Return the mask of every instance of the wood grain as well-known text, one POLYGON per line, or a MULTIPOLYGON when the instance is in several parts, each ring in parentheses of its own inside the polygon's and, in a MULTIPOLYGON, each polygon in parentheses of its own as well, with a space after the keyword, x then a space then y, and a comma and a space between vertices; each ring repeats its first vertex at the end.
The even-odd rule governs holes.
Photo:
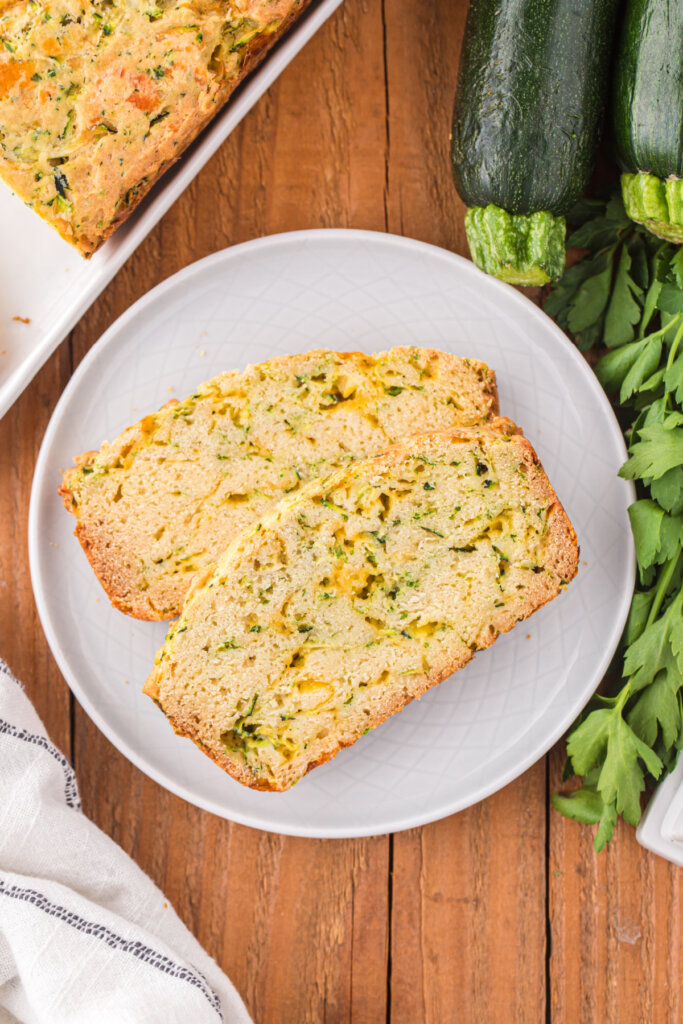
POLYGON ((5 484, 0 491, 0 655, 23 684, 55 742, 68 754, 72 753, 71 741, 70 696, 50 652, 39 621, 33 598, 29 573, 27 537, 28 505, 34 467, 43 435, 54 407, 71 373, 69 345, 62 345, 38 374, 32 384, 0 422, 0 473, 5 484))
POLYGON ((465 207, 454 190, 449 161, 449 142, 459 56, 467 5, 446 0, 433 0, 429 4, 407 3, 396 5, 384 2, 385 16, 388 141, 387 184, 387 230, 420 239, 464 254, 468 252, 463 223, 465 207))
POLYGON ((396 1023, 461 1021, 491 1024, 506 1021, 536 1023, 545 1019, 545 869, 544 816, 545 778, 541 765, 491 798, 458 815, 394 837, 394 881, 392 898, 391 1021, 396 1023))
MULTIPOLYGON (((636 843, 633 829, 620 823, 610 847, 600 856, 594 855, 592 830, 552 813, 549 819, 549 903, 552 952, 550 963, 552 1021, 561 1024, 593 1024, 594 1020, 614 1024, 646 1021, 655 1024, 679 1024, 682 1018, 680 987, 683 980, 681 898, 681 870, 644 850, 636 843)), ((552 786, 559 788, 564 752, 557 748, 550 757, 552 786)))
POLYGON ((293 839, 262 833, 218 820, 164 791, 119 755, 73 702, 45 644, 31 594, 26 545, 26 521, 32 473, 42 433, 71 371, 106 327, 148 289, 192 261, 234 243, 269 233, 303 228, 347 226, 403 233, 466 254, 461 205, 452 187, 447 151, 451 109, 466 0, 348 0, 240 125, 99 298, 0 425, 0 652, 21 677, 57 743, 73 755, 86 813, 129 852, 161 887, 198 938, 231 976, 258 1024, 509 1024, 677 1024, 681 1019, 681 872, 637 847, 631 829, 619 828, 613 848, 596 858, 589 829, 561 819, 550 810, 549 795, 559 780, 561 749, 493 797, 451 818, 393 837, 339 841, 293 839))

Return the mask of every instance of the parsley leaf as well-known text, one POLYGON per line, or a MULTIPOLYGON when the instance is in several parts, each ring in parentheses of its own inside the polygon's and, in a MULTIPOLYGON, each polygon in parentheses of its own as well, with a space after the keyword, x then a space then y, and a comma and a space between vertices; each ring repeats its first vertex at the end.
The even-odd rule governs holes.
POLYGON ((616 348, 601 358, 595 368, 598 378, 607 392, 612 393, 619 389, 619 400, 623 403, 650 378, 659 365, 662 345, 661 339, 650 340, 646 338, 616 348))
POLYGON ((636 298, 643 294, 643 289, 638 286, 629 273, 632 265, 632 257, 627 247, 623 247, 621 253, 605 319, 603 339, 604 344, 614 348, 632 340, 635 334, 634 326, 640 322, 642 310, 636 298))
POLYGON ((683 352, 664 370, 663 377, 663 381, 668 392, 673 392, 675 400, 679 405, 683 405, 683 352))
POLYGON ((613 696, 595 696, 574 725, 567 740, 567 764, 563 780, 573 773, 583 777, 583 785, 569 794, 553 794, 553 806, 564 815, 597 826, 594 844, 598 851, 609 842, 619 815, 634 825, 640 820, 640 799, 648 780, 652 783, 674 767, 683 743, 683 249, 656 239, 643 227, 628 221, 619 195, 607 201, 581 201, 567 219, 578 226, 569 236, 567 243, 590 251, 566 271, 549 295, 544 309, 571 333, 579 349, 597 348, 596 374, 606 391, 616 399, 629 447, 629 458, 618 474, 635 482, 638 498, 629 509, 639 573, 639 586, 634 595, 623 640, 623 677, 613 696))
POLYGON ((660 672, 667 674, 671 673, 678 686, 681 686, 683 671, 683 592, 681 592, 659 619, 648 625, 639 638, 627 648, 624 661, 624 672, 630 678, 630 692, 635 693, 652 683, 660 672))
POLYGON ((662 770, 662 763, 653 750, 637 736, 622 715, 622 703, 617 703, 614 707, 597 709, 591 712, 571 734, 567 746, 567 752, 576 774, 586 775, 597 764, 601 764, 597 787, 604 804, 614 804, 618 813, 622 814, 631 824, 637 824, 640 817, 639 795, 644 789, 644 773, 641 761, 656 778, 662 770))
POLYGON ((670 261, 670 269, 676 283, 680 289, 683 289, 683 248, 679 248, 670 261))
POLYGON ((556 287, 549 295, 545 304, 545 312, 556 319, 559 326, 576 334, 576 341, 580 349, 588 348, 601 337, 604 312, 609 296, 609 286, 612 275, 615 247, 599 252, 595 256, 586 258, 566 270, 556 287), (586 298, 590 299, 593 309, 589 318, 583 306, 586 298), (582 329, 580 325, 585 319, 587 326, 582 329))
POLYGON ((666 422, 643 427, 639 432, 640 438, 631 448, 631 456, 619 472, 620 476, 627 479, 657 479, 670 470, 683 465, 683 428, 676 426, 669 428, 666 422))
POLYGON ((653 481, 650 486, 651 495, 663 508, 672 513, 680 513, 683 509, 683 467, 679 466, 670 470, 657 480, 653 481))
POLYGON ((620 193, 615 193, 607 203, 599 201, 584 201, 585 205, 580 203, 570 212, 567 218, 568 222, 574 224, 581 220, 581 225, 568 235, 567 246, 597 250, 609 246, 620 233, 632 229, 632 224, 626 213, 620 193), (588 216, 582 217, 582 211, 588 216), (590 217, 591 212, 597 215, 590 217))
POLYGON ((652 587, 648 590, 636 592, 633 598, 623 640, 627 646, 633 643, 643 632, 646 627, 651 607, 655 597, 656 588, 652 587))
POLYGON ((603 812, 599 824, 594 843, 595 852, 600 852, 610 840, 612 837, 614 828, 617 822, 617 810, 615 804, 606 804, 603 808, 603 812))
POLYGON ((612 260, 614 249, 609 249, 604 252, 596 263, 597 272, 583 281, 577 289, 575 300, 567 318, 567 326, 573 334, 584 330, 596 321, 604 311, 608 303, 612 273, 612 260))
POLYGON ((661 728, 662 740, 666 748, 674 745, 681 728, 681 717, 680 704, 677 698, 677 679, 666 672, 658 675, 650 685, 644 689, 628 714, 628 723, 635 733, 650 747, 654 747, 658 736, 658 728, 661 728))
POLYGON ((602 816, 604 805, 602 798, 597 791, 584 786, 568 795, 554 793, 552 797, 553 806, 565 816, 586 824, 597 824, 602 816))
POLYGON ((610 720, 604 761, 599 780, 598 787, 605 803, 609 804, 614 803, 618 813, 623 815, 626 821, 634 825, 638 824, 640 817, 640 795, 645 788, 643 764, 654 777, 658 778, 663 766, 661 761, 654 751, 638 737, 621 715, 615 711, 610 720))
POLYGON ((650 499, 643 499, 636 502, 629 507, 628 511, 636 549, 638 565, 642 575, 643 571, 655 564, 661 545, 661 529, 665 512, 658 504, 650 499))
POLYGON ((669 284, 667 283, 662 285, 657 301, 657 305, 659 309, 672 314, 683 313, 683 289, 677 284, 669 284))

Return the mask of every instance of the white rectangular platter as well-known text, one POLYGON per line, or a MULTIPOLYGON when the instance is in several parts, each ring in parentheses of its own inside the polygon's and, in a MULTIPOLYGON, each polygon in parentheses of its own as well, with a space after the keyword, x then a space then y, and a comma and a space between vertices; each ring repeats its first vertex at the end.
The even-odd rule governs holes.
POLYGON ((649 850, 683 867, 683 760, 681 760, 672 774, 660 781, 655 792, 650 801, 636 834, 640 844, 649 850))
POLYGON ((88 262, 4 186, 0 185, 0 222, 3 226, 0 248, 0 414, 1 418, 50 355, 157 222, 161 218, 270 85, 343 0, 320 0, 291 30, 260 67, 253 71, 236 95, 129 218, 88 262))

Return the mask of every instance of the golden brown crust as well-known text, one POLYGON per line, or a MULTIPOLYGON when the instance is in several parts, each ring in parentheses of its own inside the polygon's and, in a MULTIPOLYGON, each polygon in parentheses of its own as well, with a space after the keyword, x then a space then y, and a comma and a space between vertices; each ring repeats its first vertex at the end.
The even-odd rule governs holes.
POLYGON ((170 617, 162 610, 155 614, 154 609, 148 604, 144 605, 145 616, 136 614, 137 609, 135 605, 121 595, 125 593, 127 580, 120 574, 120 567, 116 560, 107 558, 102 555, 102 550, 106 551, 106 541, 99 531, 94 538, 89 535, 87 528, 83 523, 79 521, 73 534, 78 540, 100 584, 105 591, 113 607, 125 614, 149 621, 163 621, 170 617))
MULTIPOLYGON (((262 792, 284 792, 291 788, 289 784, 280 786, 268 784, 266 780, 257 777, 240 763, 206 747, 200 740, 196 729, 189 719, 174 719, 166 712, 158 698, 158 687, 153 674, 145 683, 142 692, 151 697, 167 717, 176 735, 189 739, 205 754, 234 779, 243 785, 262 792)), ((453 662, 444 670, 427 680, 420 692, 413 695, 394 695, 394 699, 385 705, 382 712, 368 719, 368 728, 372 731, 389 718, 403 709, 415 699, 420 699, 428 690, 442 682, 466 664, 474 655, 453 662)), ((335 758, 340 752, 355 744, 358 739, 340 742, 334 750, 330 751, 324 756, 308 764, 305 774, 335 758)), ((493 642, 493 638, 484 646, 488 647, 493 642)))
MULTIPOLYGON (((122 582, 119 575, 117 563, 100 556, 102 538, 101 533, 92 539, 84 522, 78 521, 74 532, 100 584, 105 591, 112 605, 124 614, 132 614, 130 603, 117 596, 122 582)), ((66 509, 70 512, 74 512, 75 497, 69 481, 83 466, 88 466, 97 455, 98 451, 86 451, 74 459, 75 466, 64 474, 63 481, 58 490, 66 509)), ((157 621, 164 619, 164 615, 160 614, 156 617, 157 621)), ((148 616, 148 621, 156 621, 152 616, 148 616)))

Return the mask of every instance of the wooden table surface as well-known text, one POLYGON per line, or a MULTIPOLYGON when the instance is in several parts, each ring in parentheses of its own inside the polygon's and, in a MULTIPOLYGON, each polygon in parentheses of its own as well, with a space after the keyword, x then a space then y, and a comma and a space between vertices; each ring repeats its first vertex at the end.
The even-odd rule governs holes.
POLYGON ((560 780, 562 745, 495 796, 444 821, 393 836, 336 841, 287 838, 229 824, 174 797, 131 766, 96 729, 72 697, 51 656, 37 616, 29 578, 26 529, 32 473, 43 431, 71 372, 109 324, 155 284, 200 257, 246 239, 291 229, 346 226, 405 234, 466 254, 462 207, 451 184, 448 160, 449 121, 467 0, 347 0, 241 124, 74 329, 0 424, 0 653, 26 685, 52 737, 75 763, 86 814, 127 850, 164 890, 185 922, 235 982, 257 1024, 376 1024, 555 1022, 559 1024, 679 1024, 683 1018, 681 936, 682 872, 638 847, 632 829, 620 826, 607 853, 593 854, 591 829, 564 820, 550 808, 550 795, 560 780))

